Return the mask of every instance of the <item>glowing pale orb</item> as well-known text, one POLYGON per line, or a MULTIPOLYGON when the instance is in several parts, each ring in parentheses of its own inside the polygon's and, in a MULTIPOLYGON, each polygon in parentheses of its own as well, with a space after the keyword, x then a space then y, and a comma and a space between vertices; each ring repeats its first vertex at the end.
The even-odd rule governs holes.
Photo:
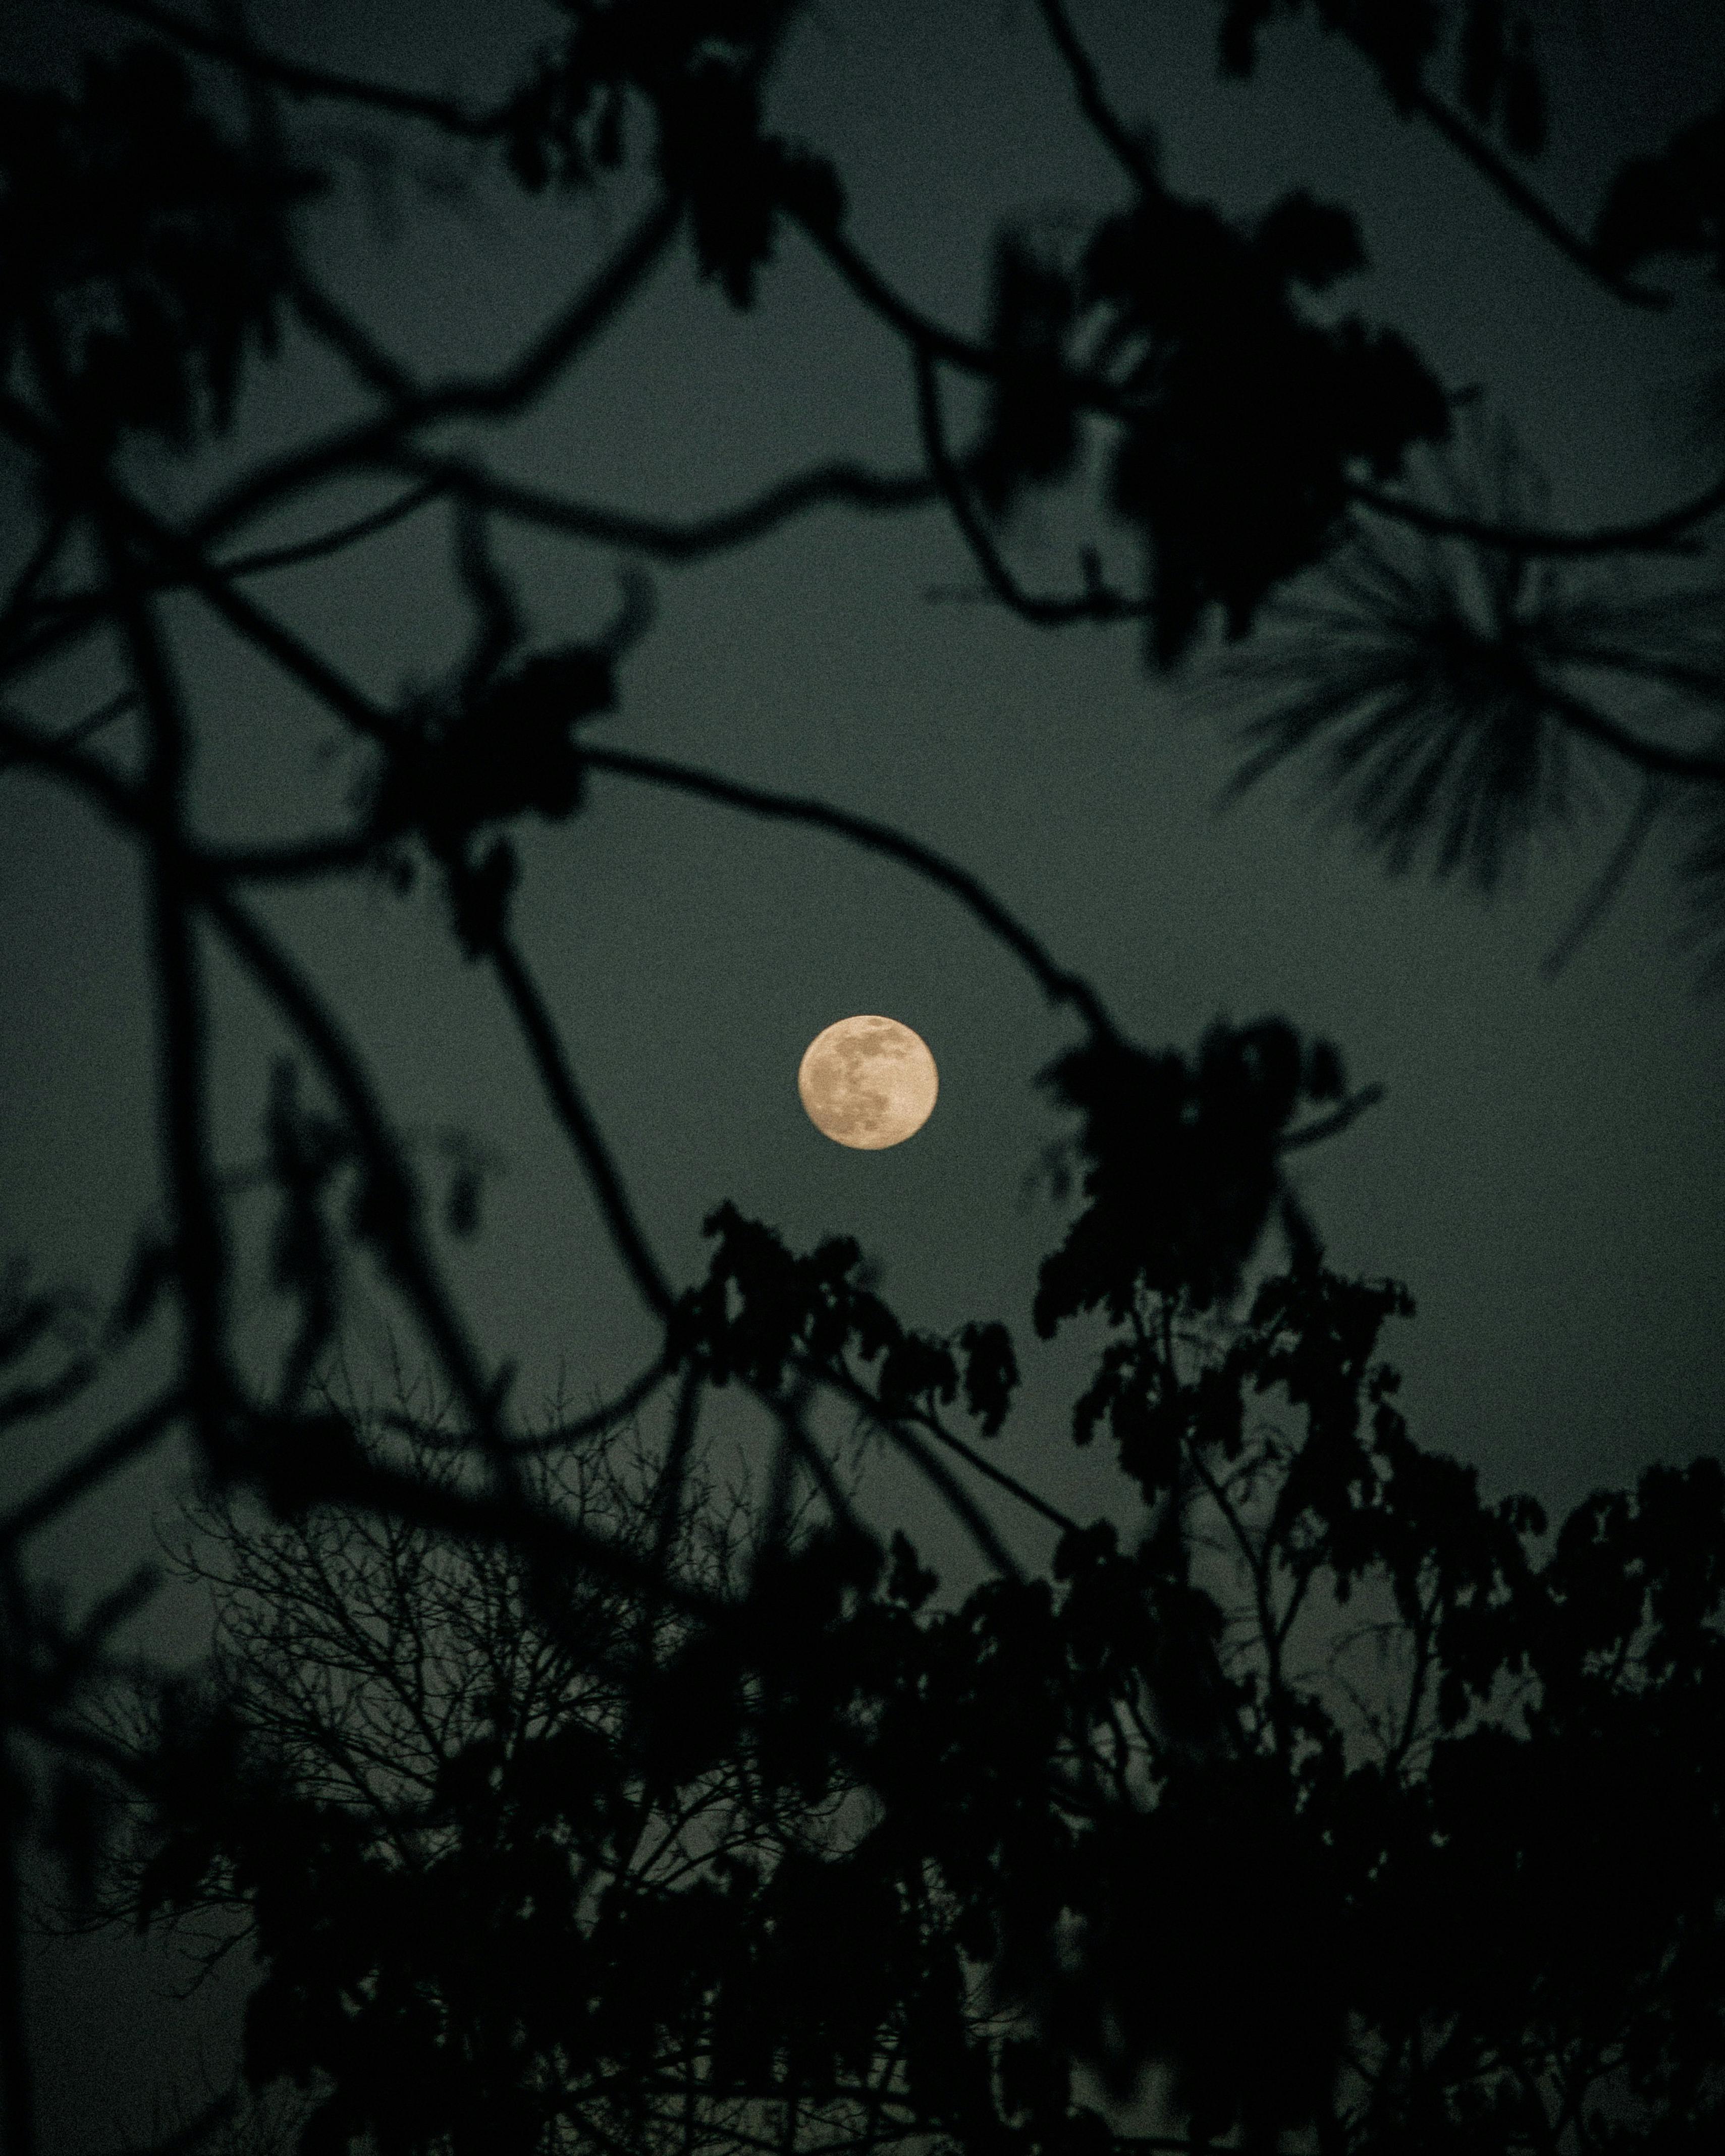
POLYGON ((801 1060, 797 1082, 803 1105, 815 1127, 834 1142, 854 1149, 884 1149, 901 1143, 922 1127, 936 1106, 939 1075, 927 1045, 911 1028, 880 1015, 856 1015, 828 1026, 811 1043, 801 1060))

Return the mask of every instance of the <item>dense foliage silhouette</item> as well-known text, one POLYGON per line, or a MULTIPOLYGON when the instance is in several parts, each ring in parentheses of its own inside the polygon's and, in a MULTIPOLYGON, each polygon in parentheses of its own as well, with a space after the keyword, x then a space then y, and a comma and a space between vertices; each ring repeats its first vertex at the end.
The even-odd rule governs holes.
MULTIPOLYGON (((227 1508, 187 1543, 184 1564, 218 1594, 221 1645, 203 1691, 169 1695, 131 1748, 145 1803, 110 1902, 140 1920, 239 1925, 264 1969, 247 2016, 247 2076, 305 2089, 307 2149, 803 2148, 1105 2149, 1135 2099, 1168 2145, 1301 2135, 1332 2150, 1697 2148, 1725 2124, 1725 1473, 1711 1460, 1588 1499, 1550 1537, 1532 1500, 1481 1501, 1474 1473, 1409 1436, 1378 1335, 1412 1306, 1397 1283, 1340 1279, 1309 1253, 1230 1320, 1127 1276, 1075 1437, 1106 1431, 1143 1504, 1142 1532, 1068 1522, 1049 1571, 945 1596, 901 1534, 888 1551, 812 1518, 784 1532, 757 1496, 684 1486, 682 1576, 751 1592, 733 1628, 708 1627, 635 1587, 577 1581, 552 1612, 512 1553, 336 1508, 280 1522, 227 1508)), ((873 1296, 845 1289, 852 1250, 793 1257, 765 1228, 726 1215, 711 1285, 741 1294, 731 1333, 776 1361, 800 1342, 887 1412, 932 1419, 955 1371, 942 1343, 908 1342, 873 1296)), ((664 1532, 665 1469, 655 1450, 610 1434, 540 1471, 537 1495, 590 1528, 644 1549, 664 1532)))
MULTIPOLYGON (((701 2131, 737 2137, 749 2104, 842 2143, 931 2132, 958 2142, 1096 2138, 1069 2092, 1075 2062, 1115 2092, 1157 2065, 1191 2133, 1317 2132, 1324 2145, 1699 2147, 1717 2100, 1717 1491, 1707 1469, 1604 1498, 1536 1555, 1531 1514, 1481 1509, 1465 1472, 1415 1452, 1367 1371, 1389 1292, 1324 1273, 1284 1156, 1343 1131, 1376 1096, 1280 1020, 1219 1030, 1189 1055, 1127 1041, 1092 989, 958 865, 840 808, 598 744, 580 724, 626 701, 621 671, 652 607, 639 566, 746 547, 820 505, 949 515, 988 596, 1030 622, 1137 624, 1148 665, 1212 665, 1245 701, 1247 784, 1275 761, 1316 752, 1322 786, 1393 869, 1429 855, 1485 883, 1566 807, 1574 770, 1628 785, 1596 905, 1656 824, 1681 817, 1702 967, 1718 969, 1725 920, 1717 542, 1725 477, 1609 527, 1566 529, 1517 458, 1395 327, 1345 311, 1364 258, 1346 208, 1291 177, 1262 215, 1241 223, 1168 183, 1059 0, 1034 12, 1118 182, 1059 246, 1024 228, 999 236, 987 319, 975 333, 897 292, 847 221, 843 174, 772 121, 793 0, 560 0, 561 31, 490 106, 358 79, 158 0, 91 0, 137 33, 119 54, 90 53, 74 82, 0 85, 0 434, 27 503, 0 599, 0 758, 61 784, 136 844, 156 1025, 162 1213, 111 1312, 35 1290, 19 1275, 0 1305, 0 1430, 85 1413, 95 1433, 0 1518, 0 2124, 19 2156, 35 2146, 19 1955, 23 1852, 44 1840, 93 1882, 106 1819, 126 1792, 162 1804, 163 1907, 194 1902, 218 1873, 267 1950, 252 2065, 331 2075, 326 2146, 365 2123, 398 2146, 599 2136, 688 2035, 718 2078, 701 2131), (992 1323, 932 1341, 885 1308, 834 1241, 805 1258, 721 1210, 707 1280, 682 1288, 664 1272, 511 927, 528 816, 567 824, 600 785, 689 792, 894 859, 946 891, 1024 964, 1080 1036, 1050 1075, 1078 1120, 1081 1206, 1042 1277, 1037 1322, 1101 1312, 1111 1328, 1076 1435, 1107 1426, 1153 1529, 1141 1547, 1066 1520, 987 1455, 1011 1405, 1011 1342, 992 1323), (176 1443, 237 1520, 258 1502, 293 1537, 501 1568, 516 1635, 586 1679, 583 1610, 683 1628, 665 1666, 644 1655, 608 1681, 613 1704, 561 1725, 562 1767, 475 1721, 423 1805, 449 1937, 404 1911, 364 1812, 297 1785, 260 1788, 231 1720, 239 1792, 199 1824, 161 1759, 104 1737, 142 1574, 74 1620, 40 1575, 41 1537, 117 1476, 176 1443), (453 1291, 440 1235, 478 1229, 483 1144, 431 1167, 324 990, 259 901, 282 887, 430 880, 456 947, 497 992, 655 1332, 638 1378, 592 1414, 531 1432, 453 1291), (915 469, 824 462, 701 519, 636 516, 521 481, 496 452, 685 243, 700 274, 748 309, 797 234, 899 344, 922 448, 915 469), (472 375, 435 376, 332 294, 300 210, 360 152, 307 129, 303 107, 464 144, 526 191, 608 195, 627 216, 534 335, 472 375), (362 764, 339 825, 218 844, 196 827, 193 757, 223 726, 182 677, 188 603, 340 730, 362 764), (445 517, 463 661, 429 687, 380 700, 259 594, 409 518, 445 517), (248 1235, 213 1157, 211 965, 231 963, 261 998, 290 1050, 259 1106, 268 1255, 289 1337, 268 1368, 235 1315, 248 1235), (817 1433, 834 1400, 899 1450, 961 1519, 999 1577, 959 1611, 920 1605, 915 1558, 865 1533, 817 1433), (451 1400, 438 1461, 373 1435, 330 1403, 355 1265, 368 1265, 451 1400), (1390 1639, 1412 1656, 1373 1763, 1286 1664, 1282 1614, 1378 1592, 1390 1639), (773 1797, 745 1814, 742 1868, 676 1897, 627 1866, 619 1822, 704 1778, 773 1797), (752 1561, 737 1573, 690 1560, 709 1394, 744 1395, 768 1435, 752 1561), (523 526, 618 558, 624 601, 603 634, 530 621, 497 563, 500 530, 523 526), (250 456, 248 388, 303 333, 341 372, 351 414, 250 456), (647 1514, 566 1502, 536 1462, 652 1429, 660 1448, 647 1514), (1016 567, 1015 515, 1040 490, 1064 488, 1088 523, 1070 585, 1033 589, 1016 567), (505 1907, 569 1944, 550 2010, 511 1988, 549 1949, 501 1960, 475 1911, 505 1907), (1024 1579, 988 1507, 1009 1499, 1066 1532, 1053 1582, 1024 1579), (1209 1507, 1250 1591, 1242 1650, 1194 1525, 1209 1507), (619 1884, 613 1951, 562 1853, 572 1835, 619 1884), (858 2111, 837 2080, 883 2061, 908 2109, 858 2111), (1299 1433, 1253 1436, 1248 1397, 1280 1387, 1299 1433), (74 677, 95 699, 74 726, 51 724, 42 698, 74 677), (1286 1244, 1294 1265, 1239 1322, 1241 1295, 1286 1244), (823 1807, 853 1799, 872 1820, 832 1847, 823 1807), (814 1951, 846 1926, 876 1926, 847 1968, 814 1951), (947 393, 980 388, 974 438, 954 442, 947 393), (595 2013, 575 2075, 546 2046, 595 2013), (172 511, 150 459, 182 459, 172 511)), ((1229 0, 1216 13, 1219 64, 1237 75, 1271 17, 1301 16, 1358 52, 1409 123, 1434 129, 1582 278, 1651 316, 1672 293, 1650 280, 1719 275, 1721 119, 1697 111, 1661 152, 1625 161, 1573 228, 1538 191, 1551 126, 1538 20, 1506 0, 1229 0)))

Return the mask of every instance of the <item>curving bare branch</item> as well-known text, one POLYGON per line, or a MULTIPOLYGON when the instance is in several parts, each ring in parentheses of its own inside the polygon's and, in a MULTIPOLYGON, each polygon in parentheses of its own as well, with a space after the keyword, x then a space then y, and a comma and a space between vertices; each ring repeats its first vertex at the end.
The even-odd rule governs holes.
POLYGON ((454 498, 467 500, 515 521, 675 563, 691 562, 764 537, 814 508, 834 504, 868 512, 891 513, 922 507, 937 498, 938 484, 926 473, 881 474, 850 460, 833 461, 774 483, 749 501, 702 517, 686 519, 659 517, 583 503, 500 476, 465 459, 405 448, 388 458, 393 469, 423 476, 428 485, 454 498))
POLYGON ((389 403, 384 413, 343 424, 318 441, 261 465, 218 496, 186 528, 184 537, 195 546, 209 545, 256 516, 332 476, 390 464, 406 436, 418 429, 459 418, 497 420, 516 418, 542 395, 612 322, 664 257, 682 221, 682 204, 663 196, 641 216, 604 263, 511 361, 490 375, 456 377, 389 403))
POLYGON ((1672 305, 1671 295, 1622 276, 1606 264, 1589 241, 1570 229, 1484 136, 1450 105, 1424 85, 1412 92, 1410 105, 1528 223, 1584 275, 1623 302, 1647 311, 1664 312, 1672 305))
POLYGON ((1349 497, 1360 507, 1435 537, 1465 540, 1513 558, 1579 558, 1619 554, 1699 552, 1701 543, 1694 536, 1695 528, 1725 506, 1725 475, 1681 503, 1645 518, 1617 522, 1576 531, 1520 525, 1440 511, 1407 495, 1396 495, 1363 482, 1349 485, 1349 497))
POLYGON ((190 52, 228 64, 245 75, 299 99, 322 99, 372 109, 397 118, 415 120, 464 140, 494 140, 506 125, 507 105, 488 111, 334 71, 291 61, 268 52, 252 39, 187 17, 155 0, 85 0, 86 4, 152 29, 190 52))
POLYGON ((1012 573, 972 501, 963 475, 952 458, 946 443, 935 360, 927 350, 919 347, 915 354, 919 423, 926 455, 954 519, 994 597, 1020 617, 1042 628, 1060 628, 1079 621, 1106 622, 1147 618, 1153 610, 1147 602, 1131 600, 1102 584, 1097 575, 1083 594, 1051 598, 1026 592, 1012 573))
POLYGON ((1154 167, 1143 145, 1124 124, 1106 97, 1096 64, 1077 35, 1061 0, 1035 0, 1048 34, 1070 75, 1080 108, 1089 125, 1131 180, 1147 194, 1158 183, 1154 167))
POLYGON ((562 1045, 534 980, 507 934, 499 932, 486 953, 528 1045, 547 1096, 580 1161, 619 1255, 643 1300, 661 1320, 670 1316, 675 1299, 662 1269, 649 1250, 621 1178, 598 1125, 578 1087, 562 1045))
POLYGON ((769 819, 799 822, 834 832, 870 850, 903 862, 955 896, 1029 968, 1051 1003, 1076 1009, 1096 1039, 1117 1040, 1117 1031, 1097 994, 1084 979, 1060 968, 1034 937, 973 875, 892 828, 819 802, 747 786, 691 767, 626 751, 595 747, 583 749, 583 762, 591 768, 701 796, 769 819))

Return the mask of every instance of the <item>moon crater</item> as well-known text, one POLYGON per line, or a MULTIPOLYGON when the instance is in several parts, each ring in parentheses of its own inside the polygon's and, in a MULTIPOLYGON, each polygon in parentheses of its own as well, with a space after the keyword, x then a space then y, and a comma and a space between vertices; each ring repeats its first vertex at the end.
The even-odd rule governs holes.
POLYGON ((876 1014, 845 1018, 823 1029, 805 1050, 798 1074, 798 1094, 812 1122, 828 1138, 852 1149, 879 1150, 899 1144, 921 1129, 932 1111, 938 1093, 938 1075, 932 1055, 917 1033, 896 1020, 876 1014))

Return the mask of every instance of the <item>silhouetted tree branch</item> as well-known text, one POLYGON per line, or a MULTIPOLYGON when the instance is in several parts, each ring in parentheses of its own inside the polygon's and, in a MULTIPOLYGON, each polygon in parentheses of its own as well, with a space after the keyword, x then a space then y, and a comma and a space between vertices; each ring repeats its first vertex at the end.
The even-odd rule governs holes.
POLYGON ((1500 196, 1575 266, 1620 300, 1643 310, 1661 313, 1671 308, 1671 295, 1617 275, 1591 242, 1572 231, 1489 142, 1444 100, 1424 87, 1414 95, 1411 108, 1429 122, 1490 184, 1500 196))
POLYGON ((770 819, 803 822, 831 831, 867 850, 898 860, 958 898, 978 921, 1025 964, 1052 1003, 1076 1009, 1094 1036, 1114 1038, 1116 1029, 1089 984, 1060 968, 1031 935, 972 875, 891 828, 814 801, 777 793, 633 752, 593 746, 583 752, 583 760, 589 767, 702 796, 770 819))

